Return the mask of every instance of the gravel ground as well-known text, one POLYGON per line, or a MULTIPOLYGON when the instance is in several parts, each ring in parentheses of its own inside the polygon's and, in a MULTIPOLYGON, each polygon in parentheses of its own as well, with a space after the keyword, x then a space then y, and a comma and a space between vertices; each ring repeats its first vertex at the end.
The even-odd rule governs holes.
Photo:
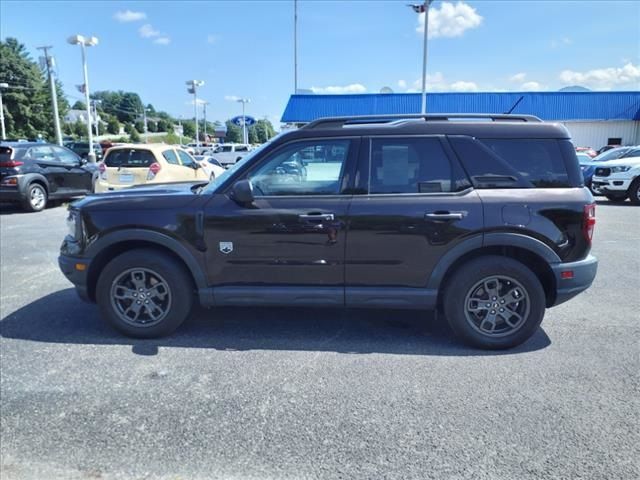
POLYGON ((56 266, 57 249, 65 233, 63 206, 32 215, 5 208, 0 216, 1 294, 0 315, 1 479, 339 479, 355 478, 386 479, 635 479, 640 477, 640 347, 640 208, 611 205, 604 201, 599 206, 594 251, 601 261, 595 286, 572 301, 548 311, 543 326, 529 342, 515 350, 497 353, 471 350, 457 344, 447 327, 428 314, 416 312, 233 308, 201 311, 173 337, 157 341, 136 341, 118 336, 101 322, 96 306, 82 303, 56 266))

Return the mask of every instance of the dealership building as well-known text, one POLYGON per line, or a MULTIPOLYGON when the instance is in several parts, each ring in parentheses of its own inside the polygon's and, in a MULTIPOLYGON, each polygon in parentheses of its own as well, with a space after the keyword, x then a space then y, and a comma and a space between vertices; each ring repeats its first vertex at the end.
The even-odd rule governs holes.
MULTIPOLYGON (((427 112, 435 114, 444 113, 506 113, 535 115, 545 121, 559 122, 567 127, 576 146, 589 146, 597 149, 607 144, 640 145, 640 91, 612 92, 560 92, 447 93, 427 93, 427 112)), ((281 119, 284 124, 299 126, 322 117, 420 113, 421 97, 420 93, 381 93, 375 94, 332 95, 300 94, 291 96, 281 119)))

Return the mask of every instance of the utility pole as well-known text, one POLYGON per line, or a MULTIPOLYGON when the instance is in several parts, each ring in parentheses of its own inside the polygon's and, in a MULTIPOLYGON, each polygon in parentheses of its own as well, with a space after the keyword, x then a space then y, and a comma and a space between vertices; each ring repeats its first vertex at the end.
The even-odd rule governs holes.
POLYGON ((204 85, 204 81, 200 80, 191 80, 186 82, 188 89, 188 93, 194 94, 194 111, 195 119, 196 141, 196 147, 200 147, 199 135, 198 114, 197 103, 198 105, 197 96, 197 88, 204 85))
POLYGON ((54 66, 54 58, 49 55, 48 50, 54 48, 51 46, 43 46, 41 47, 37 47, 38 50, 43 50, 44 54, 44 62, 46 66, 49 83, 50 85, 52 106, 56 139, 58 145, 62 146, 62 136, 61 132, 58 108, 56 87, 54 78, 51 71, 54 66))
POLYGON ((145 139, 145 143, 148 143, 148 126, 146 112, 147 111, 146 107, 143 106, 143 117, 144 129, 145 139))
POLYGON ((0 83, 0 116, 1 136, 2 140, 6 140, 5 122, 4 119, 4 108, 2 98, 2 90, 3 88, 7 88, 10 86, 6 83, 0 83))
POLYGON ((203 112, 204 126, 203 124, 205 142, 207 142, 207 126, 206 111, 207 105, 210 103, 206 101, 203 101, 203 112))
POLYGON ((294 0, 294 94, 297 94, 298 89, 297 60, 297 0, 294 0))
POLYGON ((99 121, 97 109, 97 104, 102 102, 99 100, 92 100, 93 108, 95 127, 96 133, 96 137, 99 137, 99 121))

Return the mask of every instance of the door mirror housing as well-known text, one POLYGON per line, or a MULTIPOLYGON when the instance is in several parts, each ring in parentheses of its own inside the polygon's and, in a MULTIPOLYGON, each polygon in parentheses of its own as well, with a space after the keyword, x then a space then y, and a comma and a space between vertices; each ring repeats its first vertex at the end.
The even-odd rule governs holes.
POLYGON ((253 186, 250 180, 241 180, 235 183, 232 188, 232 195, 234 200, 240 204, 252 204, 255 198, 253 191, 253 186))

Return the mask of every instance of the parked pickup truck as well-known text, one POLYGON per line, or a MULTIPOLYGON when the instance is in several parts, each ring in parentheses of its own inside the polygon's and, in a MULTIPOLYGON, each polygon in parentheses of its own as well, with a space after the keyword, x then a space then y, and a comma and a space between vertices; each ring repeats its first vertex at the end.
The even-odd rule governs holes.
POLYGON ((225 169, 233 165, 239 160, 241 159, 251 151, 251 146, 246 144, 240 144, 228 143, 217 146, 212 155, 225 169))

